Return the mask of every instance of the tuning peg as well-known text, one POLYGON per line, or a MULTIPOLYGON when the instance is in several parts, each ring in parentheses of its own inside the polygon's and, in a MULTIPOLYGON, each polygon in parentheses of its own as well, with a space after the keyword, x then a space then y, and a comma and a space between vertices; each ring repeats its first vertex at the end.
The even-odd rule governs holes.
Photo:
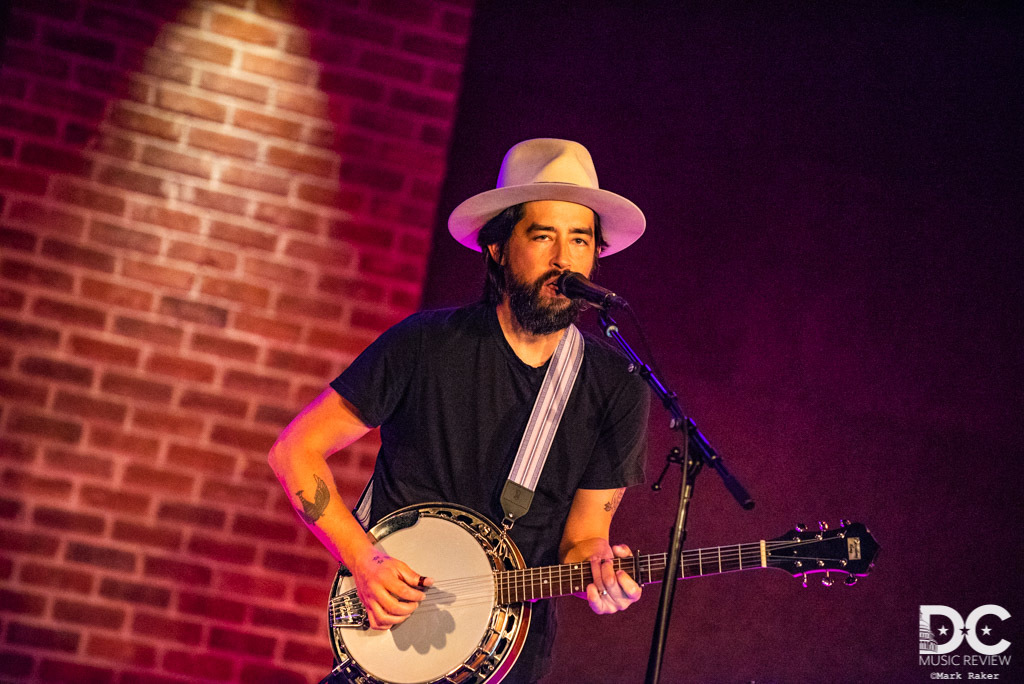
POLYGON ((852 586, 858 583, 858 577, 853 575, 849 575, 844 581, 845 586, 852 586))
POLYGON ((802 577, 802 584, 803 588, 807 588, 808 586, 807 574, 803 572, 802 577))
POLYGON ((798 532, 805 532, 807 529, 807 525, 803 523, 797 523, 794 525, 794 529, 798 532))
POLYGON ((825 577, 822 578, 821 582, 823 586, 828 587, 833 586, 834 582, 833 578, 826 572, 825 577))
POLYGON ((851 521, 848 519, 846 519, 845 518, 840 520, 840 526, 845 528, 846 527, 850 525, 851 525, 851 521))
POLYGON ((828 530, 829 528, 827 522, 823 521, 818 521, 818 526, 820 531, 823 532, 828 530))

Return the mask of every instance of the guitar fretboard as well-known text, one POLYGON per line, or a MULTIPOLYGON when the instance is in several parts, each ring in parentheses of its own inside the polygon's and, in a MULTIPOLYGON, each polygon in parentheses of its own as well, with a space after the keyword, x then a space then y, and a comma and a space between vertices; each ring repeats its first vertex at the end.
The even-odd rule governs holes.
MULTIPOLYGON (((590 563, 586 562, 507 571, 496 573, 498 603, 504 604, 543 599, 583 592, 593 580, 590 563)), ((712 547, 683 552, 679 579, 720 574, 730 572, 767 567, 764 541, 746 544, 712 547)), ((627 571, 640 585, 664 581, 667 554, 658 554, 612 559, 613 569, 627 571)))

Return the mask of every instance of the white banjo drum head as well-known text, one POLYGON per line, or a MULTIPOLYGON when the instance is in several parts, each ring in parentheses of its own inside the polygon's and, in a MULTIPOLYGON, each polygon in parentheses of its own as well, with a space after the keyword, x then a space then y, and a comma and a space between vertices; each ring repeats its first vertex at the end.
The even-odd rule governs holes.
MULTIPOLYGON (((344 629, 344 644, 350 655, 369 674, 378 679, 397 684, 417 684, 436 680, 462 665, 474 652, 489 629, 495 598, 493 570, 487 555, 473 535, 455 523, 434 517, 421 516, 415 525, 394 532, 378 542, 377 546, 393 557, 402 560, 415 571, 433 579, 434 584, 426 592, 426 598, 406 621, 388 631, 344 629)), ((345 589, 355 587, 352 579, 347 577, 345 589)))

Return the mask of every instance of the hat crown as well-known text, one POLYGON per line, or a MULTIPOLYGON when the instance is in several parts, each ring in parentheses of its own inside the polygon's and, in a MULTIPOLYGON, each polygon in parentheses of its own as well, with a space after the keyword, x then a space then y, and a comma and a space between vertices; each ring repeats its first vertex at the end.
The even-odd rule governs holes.
POLYGON ((577 142, 567 140, 548 138, 541 138, 524 141, 512 147, 505 156, 502 162, 496 188, 502 188, 540 183, 561 183, 596 189, 599 187, 595 168, 590 154, 586 148, 577 142))

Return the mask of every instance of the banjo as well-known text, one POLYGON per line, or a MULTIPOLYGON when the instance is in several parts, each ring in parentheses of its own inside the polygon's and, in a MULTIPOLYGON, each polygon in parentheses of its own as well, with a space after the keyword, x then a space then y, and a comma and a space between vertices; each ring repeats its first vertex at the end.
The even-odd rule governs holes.
MULTIPOLYGON (((405 621, 387 631, 370 629, 350 572, 342 565, 333 584, 329 604, 329 625, 337 666, 324 681, 347 681, 362 684, 478 684, 499 682, 515 664, 529 630, 531 601, 582 592, 592 580, 589 562, 527 568, 518 549, 496 524, 466 507, 453 504, 431 503, 406 507, 388 515, 369 531, 377 547, 435 580, 420 605, 405 621)), ((832 573, 844 575, 847 586, 869 573, 879 546, 863 524, 843 521, 841 528, 831 531, 821 522, 819 531, 807 531, 803 525, 773 540, 683 551, 680 579, 767 567, 779 568, 806 581, 809 574, 824 573, 823 584, 832 585, 832 573)), ((663 581, 666 564, 665 553, 613 559, 615 570, 624 569, 641 585, 663 581)))

